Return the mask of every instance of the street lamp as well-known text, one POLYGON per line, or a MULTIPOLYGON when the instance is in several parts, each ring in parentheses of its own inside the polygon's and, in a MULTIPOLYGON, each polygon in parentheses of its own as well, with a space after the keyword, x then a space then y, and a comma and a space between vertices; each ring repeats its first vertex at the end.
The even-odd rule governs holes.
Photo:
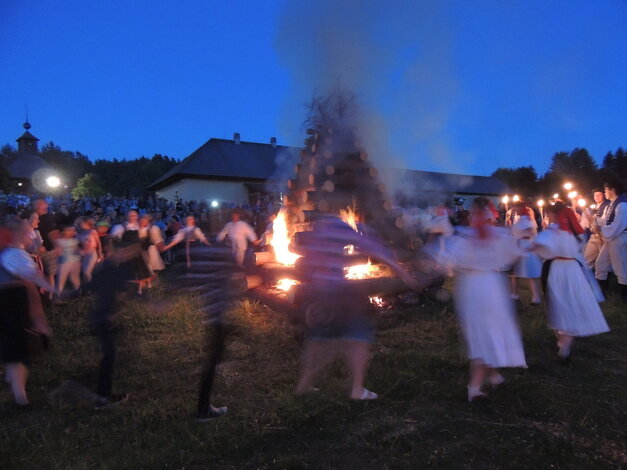
POLYGON ((48 176, 45 181, 48 186, 53 189, 58 187, 61 183, 60 179, 56 176, 48 176))
POLYGON ((573 185, 572 183, 568 182, 563 185, 565 186, 563 186, 566 191, 570 191, 572 189, 573 185))
POLYGON ((217 208, 219 206, 219 202, 217 200, 213 200, 212 202, 211 200, 211 207, 213 208, 217 208))

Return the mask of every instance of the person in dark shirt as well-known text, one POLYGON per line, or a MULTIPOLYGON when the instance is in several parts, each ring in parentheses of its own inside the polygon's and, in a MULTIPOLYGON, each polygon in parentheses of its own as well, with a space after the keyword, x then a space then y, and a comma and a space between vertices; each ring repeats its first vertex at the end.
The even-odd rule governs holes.
POLYGON ((95 409, 102 409, 122 402, 127 400, 128 394, 112 394, 113 376, 114 365, 116 356, 116 337, 119 327, 117 320, 119 309, 119 298, 126 289, 127 282, 131 280, 133 275, 128 262, 139 255, 142 246, 138 243, 131 243, 116 247, 104 261, 100 263, 94 272, 90 287, 94 297, 94 304, 88 315, 89 330, 92 335, 96 336, 100 345, 102 356, 99 368, 97 389, 98 399, 95 409))
POLYGON ((48 211, 48 203, 42 199, 38 199, 34 205, 35 212, 39 215, 39 225, 38 229, 42 238, 43 242, 39 255, 41 259, 45 275, 48 282, 54 287, 54 284, 57 266, 57 253, 55 249, 55 241, 59 238, 60 234, 55 216, 48 211))

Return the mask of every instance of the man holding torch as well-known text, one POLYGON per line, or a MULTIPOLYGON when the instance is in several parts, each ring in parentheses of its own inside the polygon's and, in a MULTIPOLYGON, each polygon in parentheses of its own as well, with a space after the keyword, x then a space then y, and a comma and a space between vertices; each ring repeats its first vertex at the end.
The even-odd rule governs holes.
POLYGON ((590 237, 584 251, 584 257, 586 264, 590 269, 594 269, 595 263, 604 242, 600 229, 601 219, 607 206, 611 203, 606 199, 602 189, 598 188, 593 190, 593 198, 595 202, 595 207, 588 211, 584 212, 583 217, 587 218, 589 228, 591 233, 590 237))
POLYGON ((604 184, 605 197, 612 202, 605 211, 600 228, 601 235, 605 242, 599 253, 595 266, 595 276, 603 288, 607 291, 608 283, 607 278, 610 265, 616 276, 621 290, 621 299, 627 302, 627 197, 622 194, 623 188, 622 183, 610 181, 604 184))

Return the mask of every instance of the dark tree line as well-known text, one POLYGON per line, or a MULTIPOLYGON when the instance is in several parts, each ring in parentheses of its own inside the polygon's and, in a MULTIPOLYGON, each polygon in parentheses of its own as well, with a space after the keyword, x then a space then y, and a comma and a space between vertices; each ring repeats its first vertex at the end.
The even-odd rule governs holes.
MULTIPOLYGON (((85 154, 64 150, 50 141, 41 147, 40 156, 49 164, 59 172, 64 182, 70 188, 74 188, 79 180, 87 175, 91 175, 89 179, 103 190, 116 196, 139 196, 146 193, 149 185, 179 162, 173 158, 157 154, 149 158, 143 156, 132 160, 106 160, 100 159, 92 162, 85 154)), ((7 156, 17 151, 11 145, 6 145, 0 149, 0 157, 7 156)), ((0 170, 0 181, 3 174, 0 170)))
POLYGON ((549 169, 544 175, 539 176, 534 168, 530 166, 511 168, 499 168, 491 174, 498 178, 510 187, 515 192, 528 197, 546 196, 562 192, 563 184, 568 181, 572 182, 578 192, 588 194, 595 188, 601 187, 605 181, 617 179, 627 186, 627 152, 621 146, 614 152, 607 152, 600 167, 585 148, 576 148, 570 152, 558 152, 553 155, 549 169))

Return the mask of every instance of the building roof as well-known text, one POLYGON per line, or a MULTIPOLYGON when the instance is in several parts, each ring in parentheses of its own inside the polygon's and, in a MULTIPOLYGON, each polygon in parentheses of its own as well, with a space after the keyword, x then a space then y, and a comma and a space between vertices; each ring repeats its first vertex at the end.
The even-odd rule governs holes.
MULTIPOLYGON (((149 189, 157 190, 183 178, 243 180, 252 183, 260 183, 272 178, 276 179, 278 174, 276 162, 282 159, 293 162, 300 149, 298 148, 261 143, 243 142, 237 143, 233 140, 211 138, 211 139, 150 185, 149 189)), ((511 192, 510 188, 494 177, 454 174, 414 170, 388 169, 380 169, 383 181, 395 181, 394 187, 406 189, 416 194, 426 191, 493 196, 511 192)), ((285 178, 292 176, 287 174, 285 178)))
POLYGON ((40 156, 32 154, 18 153, 19 154, 14 154, 4 158, 2 163, 13 178, 30 179, 33 177, 34 173, 40 170, 54 170, 51 166, 43 160, 40 156))
POLYGON ((410 188, 410 192, 418 193, 421 192, 452 192, 460 194, 493 196, 510 193, 511 189, 501 181, 495 177, 455 174, 415 170, 382 170, 381 173, 384 179, 391 177, 400 177, 397 173, 401 173, 401 185, 394 185, 403 189, 410 188))
POLYGON ((260 143, 244 142, 236 143, 232 140, 212 138, 182 161, 150 185, 149 189, 156 190, 184 177, 211 178, 263 181, 272 177, 277 169, 276 162, 281 153, 286 153, 290 154, 298 150, 291 147, 260 143))
POLYGON ((37 138, 33 135, 27 130, 15 141, 25 140, 29 140, 38 141, 41 140, 37 138))

